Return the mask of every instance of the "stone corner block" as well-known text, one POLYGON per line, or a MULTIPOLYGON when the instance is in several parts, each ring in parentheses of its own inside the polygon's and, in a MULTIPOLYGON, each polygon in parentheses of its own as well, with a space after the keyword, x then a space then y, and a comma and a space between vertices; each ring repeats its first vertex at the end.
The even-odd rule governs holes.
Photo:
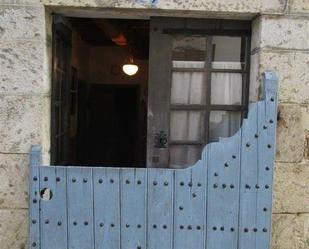
POLYGON ((276 163, 274 179, 274 202, 273 213, 309 213, 309 161, 305 161, 297 164, 291 163, 276 163))
POLYGON ((39 5, 8 5, 0 5, 0 41, 9 40, 19 39, 40 40, 45 40, 45 10, 43 6, 39 5))
POLYGON ((0 249, 27 249, 28 225, 28 211, 24 209, 22 210, 0 210, 0 249))
POLYGON ((288 51, 284 52, 274 51, 262 51, 258 54, 260 54, 260 62, 259 60, 260 73, 266 70, 273 70, 278 74, 279 78, 279 98, 280 102, 298 103, 302 104, 309 103, 309 96, 308 92, 309 86, 309 74, 307 73, 309 70, 309 52, 296 52, 288 51))
POLYGON ((272 237, 272 249, 305 249, 309 248, 309 214, 302 214, 298 215, 288 214, 273 214, 272 237))
POLYGON ((0 208, 15 208, 13 209, 22 208, 28 208, 28 182, 29 154, 0 154, 0 208))
POLYGON ((305 132, 303 127, 302 116, 302 108, 298 105, 285 105, 283 104, 279 106, 278 110, 279 114, 279 119, 277 127, 276 153, 276 160, 282 162, 300 162, 303 158, 304 152, 305 136, 305 132))
POLYGON ((290 0, 289 9, 290 12, 293 13, 304 13, 309 14, 309 1, 307 0, 290 0))
POLYGON ((307 50, 309 49, 308 37, 309 33, 309 17, 302 17, 292 16, 294 17, 286 16, 263 16, 262 20, 261 39, 260 47, 270 47, 284 49, 307 50))
POLYGON ((50 74, 48 71, 49 67, 46 45, 38 41, 11 41, 1 43, 0 48, 0 63, 1 67, 0 74, 0 93, 11 94, 49 94, 50 90, 50 74))
POLYGON ((46 136, 49 132, 49 118, 50 112, 48 102, 49 104, 49 98, 40 96, 0 96, 0 152, 5 153, 28 153, 32 144, 42 144, 44 148, 48 142, 46 136))

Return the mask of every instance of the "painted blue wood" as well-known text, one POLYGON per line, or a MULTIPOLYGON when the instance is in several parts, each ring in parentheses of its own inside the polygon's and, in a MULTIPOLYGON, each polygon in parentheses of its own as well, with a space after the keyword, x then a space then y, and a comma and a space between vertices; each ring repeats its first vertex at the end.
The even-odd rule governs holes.
POLYGON ((119 249, 121 240, 120 233, 121 226, 120 219, 120 170, 115 168, 97 168, 93 168, 94 190, 94 209, 95 229, 94 227, 95 235, 95 249, 119 249))
POLYGON ((203 161, 199 160, 194 167, 183 170, 175 170, 174 216, 174 248, 182 249, 191 248, 205 248, 206 215, 206 189, 204 184, 206 184, 206 169, 204 164, 203 166, 203 161))
POLYGON ((28 248, 41 248, 40 241, 41 237, 40 228, 40 198, 39 194, 40 190, 40 178, 39 169, 41 165, 41 146, 35 145, 31 148, 30 160, 29 189, 29 244, 28 248))
POLYGON ((238 230, 239 196, 239 167, 240 155, 241 133, 237 132, 235 135, 228 139, 222 139, 217 143, 210 143, 208 163, 208 187, 207 191, 208 195, 207 216, 207 225, 208 229, 207 248, 237 248, 238 236, 238 230))
POLYGON ((41 215, 40 219, 41 229, 41 248, 52 249, 56 248, 59 249, 67 249, 67 218, 66 195, 66 169, 62 167, 40 167, 40 177, 41 199, 41 215))
POLYGON ((148 174, 147 213, 147 249, 155 249, 160 248, 169 249, 173 248, 173 214, 174 206, 173 208, 174 200, 173 194, 174 188, 174 170, 164 169, 157 169, 148 169, 148 174))
POLYGON ((39 145, 32 148, 30 163, 30 208, 29 212, 30 226, 30 248, 47 249, 61 248, 78 249, 185 249, 189 248, 204 249, 268 249, 270 240, 272 197, 272 187, 277 105, 277 94, 278 80, 273 73, 267 72, 263 75, 264 87, 263 99, 257 103, 251 104, 248 116, 243 122, 241 129, 230 138, 221 138, 218 142, 207 145, 203 150, 201 160, 188 169, 132 169, 122 168, 41 166, 41 155, 39 145), (44 200, 43 189, 50 189, 52 194, 50 200, 44 200))
POLYGON ((271 72, 265 72, 263 75, 264 89, 265 87, 263 101, 258 103, 259 115, 258 117, 261 119, 259 130, 262 134, 262 135, 258 141, 259 144, 258 157, 259 162, 258 167, 258 180, 262 190, 258 192, 257 199, 257 205, 256 210, 258 219, 257 224, 259 235, 256 242, 256 248, 270 248, 271 224, 272 200, 273 170, 274 164, 275 146, 277 119, 277 100, 278 80, 276 75, 271 72), (264 123, 262 128, 263 121, 264 123))
POLYGON ((92 168, 70 167, 67 170, 67 201, 68 223, 68 248, 71 249, 83 248, 84 249, 94 249, 94 239, 93 214, 94 210, 93 205, 93 189, 92 172, 92 168))
POLYGON ((248 120, 244 120, 242 131, 241 159, 240 168, 241 166, 241 171, 240 175, 241 179, 240 188, 240 207, 239 222, 239 248, 243 249, 248 248, 255 248, 255 243, 256 233, 253 232, 253 229, 256 228, 256 202, 257 180, 257 141, 256 134, 258 133, 257 128, 257 105, 253 104, 250 108, 250 111, 248 115, 248 120))
POLYGON ((146 215, 147 205, 146 201, 147 180, 146 169, 123 169, 120 171, 121 175, 121 225, 121 248, 146 248, 146 215))

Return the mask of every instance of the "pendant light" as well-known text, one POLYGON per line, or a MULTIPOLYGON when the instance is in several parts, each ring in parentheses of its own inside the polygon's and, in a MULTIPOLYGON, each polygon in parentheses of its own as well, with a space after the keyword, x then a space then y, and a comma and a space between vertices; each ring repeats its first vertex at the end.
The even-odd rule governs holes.
POLYGON ((128 63, 124 64, 122 68, 124 73, 130 76, 132 76, 136 74, 138 70, 138 66, 134 63, 133 58, 132 56, 131 56, 128 63))
POLYGON ((131 29, 129 29, 128 36, 128 46, 129 58, 126 62, 122 67, 123 71, 126 75, 131 76, 135 75, 138 71, 139 68, 138 67, 136 63, 134 63, 132 49, 133 37, 134 37, 131 29))

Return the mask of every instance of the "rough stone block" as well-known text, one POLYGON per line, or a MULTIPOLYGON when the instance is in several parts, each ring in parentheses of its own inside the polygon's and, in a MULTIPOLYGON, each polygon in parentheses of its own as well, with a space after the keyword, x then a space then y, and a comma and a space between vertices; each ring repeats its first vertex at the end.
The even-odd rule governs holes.
POLYGON ((261 22, 261 17, 256 17, 252 22, 251 27, 252 31, 251 44, 251 50, 253 51, 257 50, 260 46, 261 32, 261 26, 262 20, 261 22))
MULTIPOLYGON (((266 70, 274 70, 278 74, 279 78, 279 98, 280 102, 299 103, 309 103, 309 96, 308 92, 309 86, 309 52, 278 52, 262 51, 260 54, 260 73, 266 70)), ((307 43, 309 43, 307 38, 307 43)))
POLYGON ((274 187, 274 205, 273 212, 278 213, 309 213, 309 187, 308 183, 309 175, 309 161, 297 164, 285 163, 277 163, 275 168, 274 187))
POLYGON ((41 1, 39 0, 2 0, 1 3, 1 4, 6 5, 39 5, 41 1))
POLYGON ((0 45, 0 63, 1 67, 0 76, 0 93, 11 94, 18 94, 41 93, 48 94, 50 87, 50 81, 48 80, 49 76, 45 43, 28 41, 13 41, 11 42, 2 42, 0 45))
POLYGON ((45 40, 45 13, 43 5, 32 6, 28 6, 8 5, 0 5, 0 41, 16 39, 44 40, 45 40))
POLYGON ((254 53, 256 54, 251 55, 250 66, 250 83, 249 96, 249 100, 250 102, 254 102, 258 101, 259 94, 260 88, 260 76, 261 78, 260 71, 260 67, 259 63, 260 55, 259 53, 254 53))
POLYGON ((302 160, 304 152, 305 134, 302 119, 302 111, 299 105, 279 105, 279 112, 280 118, 278 122, 277 130, 276 151, 276 160, 280 162, 299 162, 302 160))
POLYGON ((274 17, 267 16, 262 17, 261 42, 260 47, 269 47, 285 49, 291 49, 302 50, 309 49, 308 36, 309 38, 309 17, 302 17, 272 16, 274 17))
POLYGON ((0 154, 0 209, 3 208, 9 209, 10 208, 28 208, 28 181, 29 155, 23 154, 0 154))
POLYGON ((267 13, 282 13, 284 11, 285 5, 286 0, 261 0, 261 11, 267 13))
POLYGON ((30 147, 33 144, 42 144, 44 146, 49 143, 45 139, 45 134, 49 134, 47 127, 49 127, 48 121, 49 119, 49 110, 46 102, 50 98, 46 98, 39 96, 0 96, 0 152, 5 153, 29 153, 30 147))
POLYGON ((290 214, 273 214, 272 245, 272 249, 305 249, 309 248, 309 214, 302 214, 298 215, 290 214))
POLYGON ((303 126, 305 130, 305 137, 306 135, 304 157, 307 160, 309 160, 309 105, 307 106, 302 108, 303 125, 303 126))
POLYGON ((28 214, 27 210, 0 210, 0 249, 27 249, 28 223, 28 214))
POLYGON ((226 0, 222 1, 212 0, 208 1, 198 0, 193 1, 179 0, 152 1, 150 0, 138 0, 134 1, 126 0, 111 1, 111 0, 106 1, 88 0, 69 0, 65 1, 57 0, 41 0, 46 5, 57 5, 76 6, 99 7, 133 8, 139 9, 150 8, 154 9, 173 10, 194 10, 198 11, 221 12, 248 13, 270 12, 270 11, 278 13, 283 11, 284 5, 284 0, 252 0, 248 1, 238 0, 226 0))
POLYGON ((290 12, 295 13, 309 13, 309 1, 307 0, 290 0, 289 8, 290 12))

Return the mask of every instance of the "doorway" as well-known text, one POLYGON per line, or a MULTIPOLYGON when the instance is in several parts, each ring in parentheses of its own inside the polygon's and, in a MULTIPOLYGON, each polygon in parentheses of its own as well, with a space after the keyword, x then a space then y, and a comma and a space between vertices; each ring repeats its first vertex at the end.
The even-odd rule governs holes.
POLYGON ((87 126, 88 133, 86 145, 84 149, 87 151, 88 157, 87 161, 82 163, 86 164, 89 160, 94 165, 106 165, 116 167, 134 167, 139 164, 140 155, 137 141, 139 129, 138 121, 139 111, 139 86, 135 85, 101 84, 92 84, 89 86, 88 107, 88 117, 87 126))
POLYGON ((149 20, 140 20, 75 18, 55 16, 53 26, 53 74, 51 148, 51 160, 54 165, 73 165, 119 167, 145 167, 146 155, 147 120, 148 76, 149 20), (136 65, 139 70, 133 75, 129 75, 124 72, 123 65, 130 63, 136 65))

